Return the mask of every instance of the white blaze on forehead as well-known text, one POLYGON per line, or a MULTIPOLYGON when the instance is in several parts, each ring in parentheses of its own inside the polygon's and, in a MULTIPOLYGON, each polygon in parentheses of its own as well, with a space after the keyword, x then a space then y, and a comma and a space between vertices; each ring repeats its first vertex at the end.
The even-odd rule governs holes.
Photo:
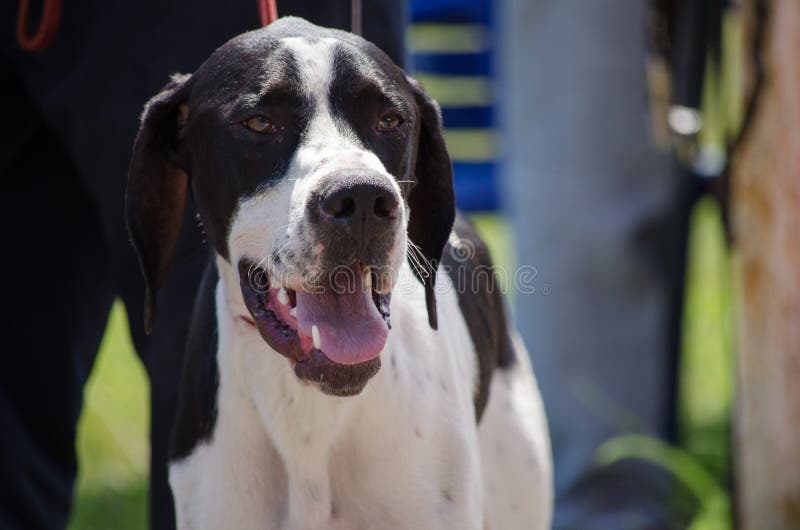
POLYGON ((323 141, 334 143, 343 142, 357 145, 358 141, 352 131, 343 130, 334 121, 331 111, 329 101, 330 90, 334 79, 333 64, 337 40, 329 38, 318 40, 312 42, 298 37, 283 39, 282 43, 291 51, 298 66, 298 72, 305 94, 313 101, 314 113, 308 124, 304 135, 305 143, 313 143, 323 141))
POLYGON ((334 62, 337 47, 345 45, 338 40, 331 38, 308 40, 298 37, 282 39, 282 44, 292 53, 298 68, 298 72, 304 93, 312 102, 314 108, 290 168, 291 178, 302 178, 311 174, 325 161, 325 172, 330 172, 340 168, 360 168, 371 169, 385 173, 385 168, 376 155, 364 147, 357 135, 345 121, 334 119, 329 99, 331 88, 335 77, 334 62))
POLYGON ((311 41, 298 37, 291 37, 281 40, 282 45, 291 52, 298 67, 298 74, 303 84, 303 88, 313 100, 318 109, 329 115, 328 96, 333 78, 333 68, 334 52, 337 41, 331 38, 322 39, 311 41))

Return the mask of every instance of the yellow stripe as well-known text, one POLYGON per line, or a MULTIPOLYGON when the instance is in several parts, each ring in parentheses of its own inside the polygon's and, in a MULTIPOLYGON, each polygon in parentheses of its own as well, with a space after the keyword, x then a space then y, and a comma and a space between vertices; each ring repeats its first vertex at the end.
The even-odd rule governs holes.
POLYGON ((491 105, 493 100, 490 78, 478 76, 448 76, 416 73, 415 78, 420 81, 428 94, 439 102, 443 106, 480 106, 491 105))
POLYGON ((476 53, 485 51, 488 47, 487 32, 483 26, 470 24, 444 24, 424 23, 411 25, 407 31, 407 39, 411 53, 476 53))
POLYGON ((451 158, 455 162, 483 162, 495 160, 498 156, 497 141, 496 134, 490 129, 444 129, 444 136, 451 158))

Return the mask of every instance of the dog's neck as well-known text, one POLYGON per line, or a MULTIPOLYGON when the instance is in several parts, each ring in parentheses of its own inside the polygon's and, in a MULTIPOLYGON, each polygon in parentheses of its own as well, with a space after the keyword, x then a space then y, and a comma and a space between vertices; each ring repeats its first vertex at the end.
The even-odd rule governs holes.
MULTIPOLYGON (((267 438, 285 467, 290 518, 301 518, 303 524, 313 522, 317 524, 330 519, 332 501, 328 462, 333 444, 340 438, 341 432, 355 421, 369 395, 380 382, 372 380, 361 395, 343 398, 325 395, 316 387, 301 383, 294 374, 290 360, 271 349, 260 336, 256 328, 247 320, 250 316, 242 298, 237 275, 230 263, 218 257, 217 264, 220 278, 216 295, 217 317, 219 329, 219 351, 218 356, 220 379, 219 408, 226 408, 227 403, 232 404, 226 412, 235 413, 244 400, 246 406, 254 407, 263 427, 255 429, 267 438)), ((301 520, 289 526, 300 528, 301 520)))

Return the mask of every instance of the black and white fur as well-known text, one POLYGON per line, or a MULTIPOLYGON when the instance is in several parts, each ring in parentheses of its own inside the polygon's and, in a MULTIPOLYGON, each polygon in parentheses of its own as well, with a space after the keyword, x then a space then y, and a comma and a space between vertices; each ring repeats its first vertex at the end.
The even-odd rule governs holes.
POLYGON ((508 327, 501 297, 490 273, 474 283, 475 273, 492 266, 484 247, 470 225, 455 213, 450 163, 441 134, 438 107, 376 47, 350 34, 317 27, 298 19, 282 19, 267 28, 239 36, 218 49, 192 76, 178 76, 147 104, 131 164, 127 202, 129 228, 145 274, 147 289, 146 319, 150 327, 155 317, 155 294, 169 267, 188 196, 194 199, 214 254, 200 289, 188 345, 170 473, 179 529, 461 529, 524 530, 549 528, 552 505, 551 460, 547 429, 539 394, 524 346, 508 327), (272 349, 248 319, 252 311, 243 298, 241 263, 257 263, 274 283, 298 289, 304 268, 328 271, 335 261, 354 257, 394 273, 373 278, 376 291, 391 292, 391 327, 376 373, 360 374, 330 362, 319 374, 331 374, 331 387, 298 377, 292 360, 272 349), (351 251, 309 213, 325 186, 342 186, 343 173, 364 175, 399 207, 370 247, 351 251), (258 134, 241 125, 252 115, 267 116, 278 125, 271 134, 258 134), (379 135, 373 125, 388 114, 394 128, 379 135))

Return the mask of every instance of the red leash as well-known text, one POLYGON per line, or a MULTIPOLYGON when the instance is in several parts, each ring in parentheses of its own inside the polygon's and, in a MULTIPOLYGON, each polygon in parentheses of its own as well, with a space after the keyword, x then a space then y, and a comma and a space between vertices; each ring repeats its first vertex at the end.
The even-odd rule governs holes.
MULTIPOLYGON (((35 32, 31 37, 28 33, 28 22, 30 7, 30 0, 19 0, 19 4, 16 23, 16 38, 18 43, 23 50, 31 52, 37 52, 45 50, 53 41, 58 31, 62 12, 62 0, 43 0, 42 13, 41 19, 35 32)), ((257 0, 259 15, 262 26, 265 26, 273 22, 278 18, 276 0, 257 0)))
POLYGON ((260 19, 262 27, 264 27, 277 20, 278 16, 277 11, 276 0, 257 0, 260 19))
MULTIPOLYGON (((60 22, 62 10, 62 0, 43 0, 42 15, 38 28, 33 36, 29 36, 27 31, 30 0, 19 0, 19 5, 16 24, 16 35, 17 41, 21 48, 27 51, 34 52, 43 51, 51 44, 57 33, 60 22)), ((263 28, 278 19, 276 0, 257 0, 260 21, 263 28)), ((362 15, 361 0, 351 0, 351 32, 361 36, 361 25, 362 15)))
POLYGON ((17 41, 22 49, 32 52, 43 51, 48 47, 55 37, 59 26, 62 9, 62 0, 44 0, 42 10, 42 15, 37 30, 33 36, 29 36, 27 31, 29 7, 29 0, 20 0, 16 24, 16 35, 17 41))

